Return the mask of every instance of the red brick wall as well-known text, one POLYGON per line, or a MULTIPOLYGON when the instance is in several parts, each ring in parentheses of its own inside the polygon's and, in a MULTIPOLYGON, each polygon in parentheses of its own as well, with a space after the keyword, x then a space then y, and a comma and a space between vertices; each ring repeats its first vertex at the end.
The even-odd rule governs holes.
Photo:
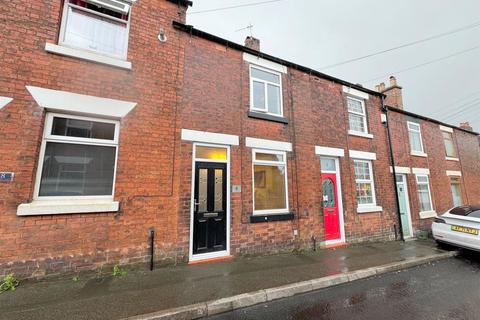
MULTIPOLYGON (((453 200, 450 187, 450 178, 446 175, 447 170, 462 172, 461 182, 462 198, 465 204, 475 204, 480 202, 480 178, 479 174, 480 150, 477 136, 460 130, 455 129, 453 134, 458 155, 460 161, 450 161, 445 159, 446 155, 442 132, 438 124, 431 122, 417 119, 421 124, 421 131, 424 150, 428 157, 411 156, 407 125, 410 118, 403 114, 392 111, 389 116, 396 166, 415 168, 427 168, 431 171, 429 176, 433 208, 438 214, 442 214, 453 206, 453 200)), ((407 174, 410 207, 413 227, 418 230, 430 230, 432 219, 421 219, 419 215, 419 207, 415 174, 407 174)))
POLYGON ((48 53, 44 50, 45 43, 56 43, 60 26, 62 6, 62 0, 39 1, 13 0, 3 4, 0 13, 0 62, 0 96, 14 97, 14 101, 0 111, 0 142, 0 170, 16 172, 14 183, 0 183, 0 274, 13 270, 21 276, 39 275, 74 270, 91 269, 106 263, 127 262, 131 263, 145 261, 147 253, 148 227, 155 227, 157 231, 157 254, 159 259, 181 257, 184 252, 177 252, 176 244, 177 215, 177 204, 174 200, 178 185, 173 164, 175 139, 178 135, 174 121, 177 108, 176 87, 181 85, 183 66, 183 46, 177 31, 172 28, 172 20, 179 20, 177 5, 163 0, 139 1, 133 5, 128 58, 133 63, 130 71, 48 53), (62 90, 91 95, 137 102, 136 108, 121 121, 119 153, 115 197, 120 203, 119 214, 84 214, 20 217, 16 216, 17 205, 31 201, 45 112, 36 104, 25 88, 26 85, 62 90), (165 29, 169 40, 165 43, 158 42, 157 35, 159 28, 165 29))

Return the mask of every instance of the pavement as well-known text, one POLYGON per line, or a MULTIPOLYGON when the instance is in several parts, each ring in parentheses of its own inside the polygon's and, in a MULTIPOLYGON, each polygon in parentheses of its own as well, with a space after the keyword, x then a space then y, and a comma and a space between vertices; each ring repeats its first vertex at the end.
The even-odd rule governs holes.
POLYGON ((379 319, 400 320, 411 319, 434 320, 459 320, 480 319, 479 305, 480 287, 480 253, 461 251, 458 257, 442 260, 400 271, 386 274, 308 293, 257 305, 210 317, 208 320, 254 320, 258 319, 267 320, 339 320, 347 319, 364 320, 379 319))
POLYGON ((195 265, 181 265, 160 268, 153 271, 131 271, 123 277, 104 276, 82 276, 77 282, 69 278, 48 279, 41 281, 28 281, 21 284, 16 291, 0 294, 0 319, 17 320, 40 319, 78 319, 101 320, 130 318, 130 320, 163 319, 195 319, 290 296, 414 266, 452 256, 455 252, 446 252, 438 249, 432 241, 411 241, 365 244, 335 249, 248 258, 239 258, 229 261, 195 265))

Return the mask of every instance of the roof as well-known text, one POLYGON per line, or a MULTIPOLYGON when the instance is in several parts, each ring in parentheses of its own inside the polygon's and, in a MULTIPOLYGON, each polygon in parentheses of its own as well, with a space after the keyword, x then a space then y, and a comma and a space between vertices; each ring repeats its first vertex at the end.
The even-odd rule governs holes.
POLYGON ((193 4, 193 2, 192 1, 184 0, 166 0, 169 2, 178 4, 184 6, 192 6, 193 4))
POLYGON ((309 74, 317 77, 326 79, 369 94, 379 96, 384 96, 384 94, 370 89, 365 88, 357 84, 354 84, 344 80, 325 74, 313 69, 267 54, 255 50, 231 41, 222 38, 197 29, 190 25, 187 25, 173 20, 173 26, 177 29, 198 37, 244 52, 257 56, 264 59, 272 61, 277 63, 309 74))
POLYGON ((473 134, 478 136, 480 134, 474 131, 470 131, 453 125, 442 122, 438 120, 421 115, 390 106, 385 106, 388 110, 406 115, 434 123, 447 127, 453 128, 467 133, 473 134))

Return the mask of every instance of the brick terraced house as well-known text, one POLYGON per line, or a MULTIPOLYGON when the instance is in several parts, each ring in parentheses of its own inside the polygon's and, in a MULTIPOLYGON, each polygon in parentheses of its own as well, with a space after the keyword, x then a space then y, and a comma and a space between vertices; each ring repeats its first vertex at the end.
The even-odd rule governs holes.
POLYGON ((381 84, 375 91, 260 52, 260 41, 249 37, 245 47, 185 25, 186 10, 193 3, 183 0, 54 0, 42 1, 10 0, 1 7, 0 63, 0 276, 11 271, 24 278, 94 269, 105 265, 146 263, 152 254, 157 264, 186 262, 332 246, 369 241, 382 241, 414 237, 417 230, 428 230, 433 217, 455 205, 480 202, 480 152, 477 134, 468 129, 450 126, 403 110, 401 90, 393 77, 388 88, 381 84))

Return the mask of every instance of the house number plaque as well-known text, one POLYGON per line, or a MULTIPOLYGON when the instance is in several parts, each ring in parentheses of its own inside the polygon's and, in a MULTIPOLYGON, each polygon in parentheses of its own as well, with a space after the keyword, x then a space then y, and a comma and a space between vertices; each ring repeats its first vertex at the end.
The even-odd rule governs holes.
POLYGON ((13 181, 14 173, 12 172, 0 172, 0 182, 9 182, 13 181))

